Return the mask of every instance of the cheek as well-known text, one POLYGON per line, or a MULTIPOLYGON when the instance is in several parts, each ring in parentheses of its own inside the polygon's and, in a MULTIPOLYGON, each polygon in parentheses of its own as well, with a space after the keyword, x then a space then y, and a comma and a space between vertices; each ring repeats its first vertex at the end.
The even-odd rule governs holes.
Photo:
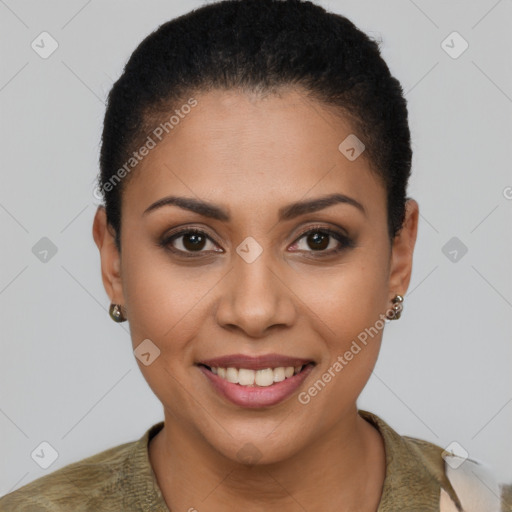
POLYGON ((369 250, 361 247, 342 263, 328 271, 304 273, 295 273, 295 281, 292 285, 294 291, 307 307, 308 316, 315 320, 325 340, 330 340, 331 350, 341 350, 367 328, 372 327, 388 307, 387 260, 376 250, 369 250))
MULTIPOLYGON (((325 343, 325 354, 315 379, 298 397, 299 403, 304 405, 309 412, 313 423, 317 420, 315 414, 321 414, 325 425, 331 425, 342 412, 356 401, 371 375, 379 353, 385 322, 382 316, 386 310, 388 293, 386 275, 386 261, 369 253, 368 257, 360 258, 357 263, 347 263, 325 280, 322 291, 310 292, 308 305, 318 315, 316 324, 325 343)), ((306 293, 305 286, 302 293, 306 293)))
MULTIPOLYGON (((185 270, 181 267, 173 265, 161 255, 159 249, 129 246, 128 239, 122 263, 124 297, 128 311, 131 338, 134 351, 144 340, 150 340, 159 350, 158 356, 147 365, 137 358, 138 366, 143 376, 154 393, 163 404, 172 402, 178 410, 185 410, 189 407, 187 394, 183 395, 181 383, 186 381, 191 349, 189 342, 197 331, 200 322, 201 310, 201 300, 208 288, 213 286, 214 282, 208 283, 208 275, 194 277, 194 273, 191 269, 185 270)), ((149 345, 153 351, 153 345, 149 345)))
POLYGON ((165 347, 165 352, 175 353, 183 348, 181 341, 190 339, 200 324, 199 318, 204 314, 205 303, 204 298, 208 291, 214 288, 219 279, 218 272, 208 268, 179 266, 172 263, 162 250, 149 247, 130 247, 128 237, 122 265, 124 297, 127 305, 131 333, 134 346, 148 338, 160 347, 165 347))

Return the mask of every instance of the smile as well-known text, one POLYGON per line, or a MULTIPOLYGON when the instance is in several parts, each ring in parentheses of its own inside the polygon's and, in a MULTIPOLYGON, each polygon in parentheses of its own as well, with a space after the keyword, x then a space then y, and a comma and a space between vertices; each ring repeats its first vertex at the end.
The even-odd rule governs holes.
POLYGON ((218 367, 207 368, 214 374, 230 383, 252 387, 256 386, 261 387, 267 387, 290 378, 301 372, 304 366, 302 365, 295 367, 291 366, 285 367, 269 368, 257 370, 242 368, 239 369, 231 367, 228 368, 218 367))
POLYGON ((273 355, 254 357, 237 355, 235 356, 227 356, 197 363, 195 363, 216 393, 233 404, 246 408, 255 408, 268 407, 280 403, 295 393, 317 364, 310 360, 273 355))

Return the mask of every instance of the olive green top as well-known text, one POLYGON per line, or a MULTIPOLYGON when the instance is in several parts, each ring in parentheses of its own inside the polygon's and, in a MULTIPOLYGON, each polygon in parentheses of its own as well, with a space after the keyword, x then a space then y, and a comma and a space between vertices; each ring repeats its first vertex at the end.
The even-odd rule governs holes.
MULTIPOLYGON (((57 512, 80 511, 129 512, 135 511, 154 512, 169 512, 149 461, 148 448, 149 441, 162 429, 164 421, 150 427, 139 440, 120 445, 66 466, 29 483, 15 491, 0 498, 0 512, 57 512)), ((457 506, 460 502, 445 474, 442 448, 426 441, 406 436, 401 436, 377 416, 367 411, 359 410, 359 414, 378 429, 384 439, 386 462, 386 473, 378 512, 439 512, 440 492, 443 487, 457 506)), ((502 505, 502 511, 512 510, 511 505, 502 505)), ((501 490, 510 496, 511 486, 501 490)))

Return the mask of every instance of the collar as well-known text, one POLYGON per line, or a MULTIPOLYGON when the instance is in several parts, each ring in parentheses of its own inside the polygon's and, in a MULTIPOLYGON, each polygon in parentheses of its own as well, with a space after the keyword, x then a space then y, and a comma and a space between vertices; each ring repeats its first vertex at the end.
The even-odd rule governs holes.
POLYGON ((124 462, 121 470, 120 483, 123 489, 123 494, 124 500, 123 505, 125 510, 140 510, 143 512, 170 512, 166 504, 159 486, 149 458, 149 441, 164 427, 164 421, 160 421, 148 429, 140 439, 134 442, 129 453, 124 462))
MULTIPOLYGON (((410 506, 425 512, 439 512, 440 488, 444 489, 458 508, 462 510, 459 500, 445 473, 444 460, 442 456, 443 449, 436 445, 420 439, 400 435, 378 416, 365 410, 358 410, 358 414, 376 428, 383 438, 385 449, 386 471, 381 498, 377 512, 390 512, 410 506)), ((123 486, 126 506, 138 507, 145 512, 169 512, 153 471, 149 458, 149 441, 165 426, 162 421, 149 428, 141 438, 135 442, 123 466, 120 479, 123 486)))
POLYGON ((384 439, 386 463, 386 472, 380 504, 377 512, 386 512, 395 510, 409 505, 425 512, 438 512, 441 487, 446 491, 458 509, 463 510, 460 501, 445 473, 445 463, 442 457, 443 449, 436 445, 426 441, 407 436, 401 436, 379 417, 371 412, 359 410, 358 414, 376 428, 384 439))

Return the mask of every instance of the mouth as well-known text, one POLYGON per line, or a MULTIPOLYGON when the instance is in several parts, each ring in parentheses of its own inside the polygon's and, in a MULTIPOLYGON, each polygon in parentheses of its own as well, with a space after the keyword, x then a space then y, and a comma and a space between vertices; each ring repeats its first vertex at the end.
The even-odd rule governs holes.
POLYGON ((246 408, 259 408, 273 406, 283 401, 293 395, 316 366, 316 362, 310 360, 284 357, 283 356, 270 355, 262 357, 230 356, 197 363, 198 369, 205 375, 213 390, 222 397, 235 405, 246 408))
POLYGON ((300 373, 310 366, 314 366, 313 361, 307 364, 296 366, 283 366, 272 368, 267 368, 256 370, 250 368, 218 367, 212 367, 199 363, 199 365, 219 378, 233 384, 245 387, 268 387, 291 378, 300 373))

